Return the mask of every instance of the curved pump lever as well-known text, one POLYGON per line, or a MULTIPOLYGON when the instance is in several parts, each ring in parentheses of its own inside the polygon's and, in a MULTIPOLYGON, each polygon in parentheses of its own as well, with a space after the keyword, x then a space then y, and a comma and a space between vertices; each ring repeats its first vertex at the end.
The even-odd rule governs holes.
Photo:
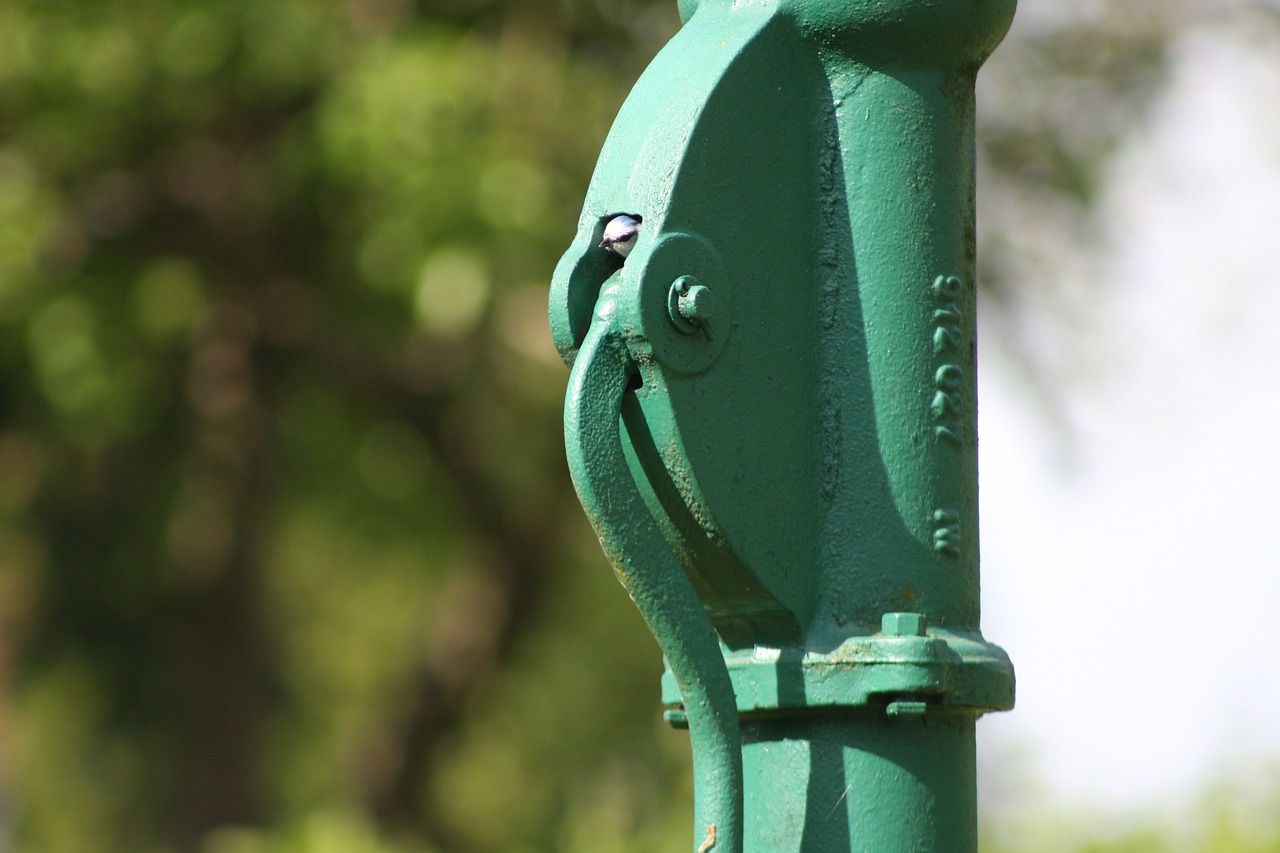
POLYGON ((623 401, 638 370, 618 326, 618 286, 616 279, 605 285, 596 306, 595 316, 574 362, 566 399, 565 436, 570 470, 582 503, 596 510, 589 514, 595 530, 618 575, 659 644, 682 697, 687 715, 695 768, 695 817, 700 853, 741 853, 743 820, 742 755, 736 699, 715 631, 693 586, 652 518, 631 473, 623 448, 620 421, 623 401))

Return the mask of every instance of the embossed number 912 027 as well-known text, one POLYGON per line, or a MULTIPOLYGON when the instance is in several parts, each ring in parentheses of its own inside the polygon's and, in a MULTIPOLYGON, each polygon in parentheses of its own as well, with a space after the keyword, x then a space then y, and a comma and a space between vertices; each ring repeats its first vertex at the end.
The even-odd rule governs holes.
MULTIPOLYGON (((930 413, 934 427, 935 441, 948 443, 956 447, 963 447, 965 403, 963 392, 966 378, 963 369, 956 358, 964 353, 965 339, 961 304, 964 294, 964 284, 958 277, 941 275, 931 284, 934 306, 931 317, 933 322, 932 341, 933 351, 941 362, 934 372, 930 413)), ((960 513, 953 507, 938 508, 931 515, 933 549, 938 555, 957 559, 962 554, 962 534, 960 513)))
MULTIPOLYGON (((947 362, 938 367, 934 377, 934 394, 930 405, 936 439, 943 440, 959 446, 963 444, 963 398, 960 392, 964 384, 964 372, 958 364, 947 362)), ((945 355, 952 351, 962 350, 965 340, 961 324, 962 314, 958 304, 964 293, 964 285, 957 276, 940 276, 933 281, 932 288, 936 306, 932 315, 934 326, 932 342, 935 354, 945 355)))

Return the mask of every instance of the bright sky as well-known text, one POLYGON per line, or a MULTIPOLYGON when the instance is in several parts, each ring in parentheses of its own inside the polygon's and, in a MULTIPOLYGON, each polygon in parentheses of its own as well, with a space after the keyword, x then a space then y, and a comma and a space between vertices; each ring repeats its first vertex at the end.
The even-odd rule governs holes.
POLYGON ((1262 51, 1242 51, 1240 41, 1206 35, 1186 40, 1175 88, 1160 106, 1153 129, 1116 165, 1106 210, 1114 247, 1103 265, 1111 300, 1096 338, 1106 370, 1053 389, 1071 425, 1072 451, 1065 462, 1047 416, 1024 398, 999 357, 985 358, 980 376, 981 496, 985 636, 1008 649, 1018 672, 1018 706, 1012 713, 989 716, 978 725, 984 791, 1016 791, 1042 804, 1052 799, 1138 812, 1184 796, 1268 756, 1280 762, 1280 422, 1280 109, 1280 63, 1262 51))

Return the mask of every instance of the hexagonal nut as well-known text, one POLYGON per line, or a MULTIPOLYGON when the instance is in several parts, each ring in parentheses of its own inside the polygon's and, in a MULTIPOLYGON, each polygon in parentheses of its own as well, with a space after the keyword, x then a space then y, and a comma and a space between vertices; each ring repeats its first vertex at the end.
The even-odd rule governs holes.
POLYGON ((881 631, 882 635, 903 637, 916 636, 925 636, 927 625, 925 615, 921 613, 907 612, 891 612, 883 614, 882 618, 881 631))

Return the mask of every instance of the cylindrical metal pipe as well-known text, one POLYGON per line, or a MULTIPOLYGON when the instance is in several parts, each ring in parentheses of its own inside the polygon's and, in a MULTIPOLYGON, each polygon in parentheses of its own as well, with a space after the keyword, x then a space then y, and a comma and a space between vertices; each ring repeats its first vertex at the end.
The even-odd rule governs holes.
POLYGON ((823 394, 829 408, 838 409, 840 476, 827 519, 821 610, 837 625, 875 626, 886 610, 917 610, 927 613, 932 625, 961 633, 979 630, 976 405, 976 347, 974 165, 974 81, 978 66, 1004 33, 1013 11, 1013 2, 893 2, 891 19, 885 20, 885 4, 811 2, 795 4, 806 11, 814 40, 828 39, 837 49, 820 50, 829 81, 835 132, 828 155, 846 204, 829 215, 827 243, 848 246, 847 255, 826 274, 835 280, 822 289, 837 320, 824 342, 823 394), (865 375, 865 381, 850 381, 850 371, 865 375))
POLYGON ((972 715, 937 715, 926 722, 921 716, 886 718, 883 712, 868 711, 746 723, 743 727, 744 770, 747 776, 745 850, 767 853, 952 853, 977 850, 974 773, 974 727, 972 715))

